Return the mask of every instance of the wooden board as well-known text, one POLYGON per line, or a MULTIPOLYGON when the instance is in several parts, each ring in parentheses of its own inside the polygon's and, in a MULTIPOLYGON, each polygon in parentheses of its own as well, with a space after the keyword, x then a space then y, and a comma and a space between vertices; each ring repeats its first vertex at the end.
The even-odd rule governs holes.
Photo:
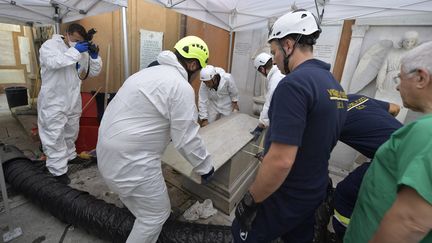
MULTIPOLYGON (((255 128, 258 123, 258 119, 252 117, 246 114, 234 113, 232 115, 220 119, 199 130, 200 134, 211 156, 216 171, 238 152, 248 143, 252 140, 253 136, 249 133, 255 128)), ((170 142, 162 158, 163 162, 169 165, 182 174, 200 185, 201 181, 201 177, 192 171, 193 167, 191 165, 174 147, 170 142)))

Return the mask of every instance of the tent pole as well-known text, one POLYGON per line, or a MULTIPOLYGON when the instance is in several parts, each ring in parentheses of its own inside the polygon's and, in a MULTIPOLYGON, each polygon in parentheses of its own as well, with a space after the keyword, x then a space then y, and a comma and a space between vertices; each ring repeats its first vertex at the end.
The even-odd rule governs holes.
POLYGON ((55 34, 60 34, 60 24, 61 23, 57 22, 55 24, 55 34))
POLYGON ((228 59, 228 72, 231 73, 231 62, 232 52, 233 38, 233 34, 232 30, 230 30, 229 35, 229 42, 228 59))
POLYGON ((126 80, 129 76, 129 58, 128 51, 127 26, 127 18, 126 7, 122 7, 121 9, 122 23, 123 43, 123 49, 124 69, 124 80, 126 80))
POLYGON ((60 15, 60 10, 57 4, 54 4, 52 5, 54 9, 54 15, 53 19, 55 20, 55 32, 56 34, 60 34, 60 24, 61 20, 60 15))

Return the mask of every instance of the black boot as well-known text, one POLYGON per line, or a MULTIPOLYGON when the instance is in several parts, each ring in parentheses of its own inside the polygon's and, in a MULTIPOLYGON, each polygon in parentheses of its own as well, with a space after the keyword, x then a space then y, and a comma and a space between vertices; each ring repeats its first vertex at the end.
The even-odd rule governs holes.
POLYGON ((75 157, 75 158, 69 161, 68 160, 68 164, 85 164, 90 162, 88 161, 92 161, 88 159, 84 159, 78 156, 75 157))

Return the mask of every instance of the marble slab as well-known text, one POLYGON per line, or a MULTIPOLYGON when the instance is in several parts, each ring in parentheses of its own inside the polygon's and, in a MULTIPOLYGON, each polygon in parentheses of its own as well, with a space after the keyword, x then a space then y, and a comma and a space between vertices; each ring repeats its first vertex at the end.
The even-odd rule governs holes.
MULTIPOLYGON (((258 124, 258 119, 242 113, 234 113, 229 116, 224 117, 212 123, 205 127, 200 129, 200 134, 210 154, 216 171, 242 149, 245 145, 251 141, 253 137, 250 133, 258 124)), ((195 182, 201 185, 201 180, 200 176, 192 171, 193 167, 191 165, 174 147, 172 143, 170 143, 164 153, 162 161, 172 167, 180 173, 195 182)))

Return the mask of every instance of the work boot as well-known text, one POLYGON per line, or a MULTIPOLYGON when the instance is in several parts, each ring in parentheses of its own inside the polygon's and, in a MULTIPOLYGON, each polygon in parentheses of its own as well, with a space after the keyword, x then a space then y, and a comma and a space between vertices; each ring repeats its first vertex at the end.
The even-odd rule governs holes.
POLYGON ((65 174, 58 176, 54 176, 54 178, 55 178, 61 183, 66 185, 70 184, 71 181, 67 174, 65 174))
POLYGON ((90 162, 88 161, 92 161, 88 159, 84 159, 78 156, 75 157, 75 158, 67 162, 70 164, 85 164, 90 162))

